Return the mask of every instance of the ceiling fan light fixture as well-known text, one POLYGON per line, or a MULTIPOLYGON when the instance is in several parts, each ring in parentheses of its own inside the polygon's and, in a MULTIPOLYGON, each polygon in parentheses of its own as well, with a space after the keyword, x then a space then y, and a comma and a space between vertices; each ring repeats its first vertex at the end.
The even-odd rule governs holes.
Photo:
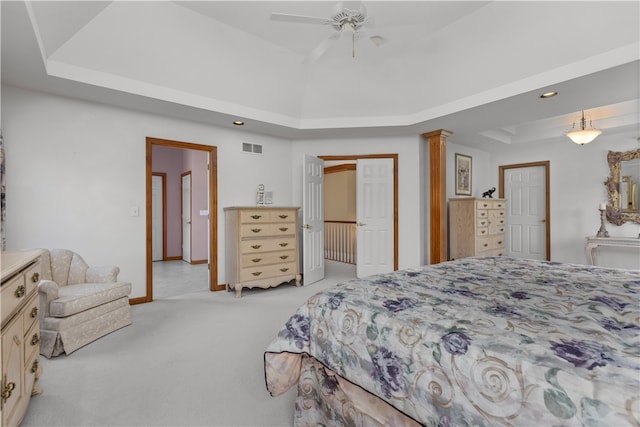
MULTIPOLYGON (((591 120, 589 120, 589 129, 586 125, 586 121, 583 109, 582 114, 580 121, 580 129, 567 132, 566 135, 568 137, 575 143, 581 145, 587 144, 591 142, 598 136, 603 132, 593 127, 591 120)), ((575 121, 572 127, 575 128, 575 121)))

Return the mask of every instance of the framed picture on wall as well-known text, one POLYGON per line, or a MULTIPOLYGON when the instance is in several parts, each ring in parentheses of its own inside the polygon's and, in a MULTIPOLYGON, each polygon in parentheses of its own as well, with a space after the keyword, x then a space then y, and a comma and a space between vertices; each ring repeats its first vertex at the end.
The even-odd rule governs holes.
POLYGON ((472 157, 456 153, 455 156, 455 195, 464 195, 471 196, 472 192, 472 157))

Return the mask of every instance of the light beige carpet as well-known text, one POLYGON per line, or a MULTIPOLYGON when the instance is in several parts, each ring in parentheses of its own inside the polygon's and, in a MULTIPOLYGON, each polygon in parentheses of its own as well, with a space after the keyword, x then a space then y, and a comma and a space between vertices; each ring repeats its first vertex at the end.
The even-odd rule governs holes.
POLYGON ((237 300, 232 292, 197 292, 133 306, 133 324, 104 337, 69 355, 51 359, 41 358, 43 371, 40 383, 44 391, 41 395, 33 397, 22 426, 287 426, 292 424, 294 391, 276 398, 270 397, 264 385, 263 352, 276 333, 294 311, 310 296, 338 282, 354 277, 354 266, 328 262, 326 280, 298 288, 287 284, 271 289, 243 290, 243 297, 237 300))

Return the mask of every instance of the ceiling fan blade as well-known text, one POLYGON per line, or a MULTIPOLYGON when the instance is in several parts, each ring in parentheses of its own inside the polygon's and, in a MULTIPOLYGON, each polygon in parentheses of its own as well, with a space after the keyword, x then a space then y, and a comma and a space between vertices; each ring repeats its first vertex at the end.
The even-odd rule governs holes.
POLYGON ((303 62, 304 64, 312 63, 318 60, 329 48, 335 41, 341 37, 342 33, 340 30, 340 32, 336 32, 326 39, 313 49, 303 62))
POLYGON ((316 17, 309 16, 288 14, 282 13, 275 13, 275 12, 271 14, 271 20, 276 21, 296 23, 304 23, 313 24, 328 25, 334 23, 331 19, 316 17))

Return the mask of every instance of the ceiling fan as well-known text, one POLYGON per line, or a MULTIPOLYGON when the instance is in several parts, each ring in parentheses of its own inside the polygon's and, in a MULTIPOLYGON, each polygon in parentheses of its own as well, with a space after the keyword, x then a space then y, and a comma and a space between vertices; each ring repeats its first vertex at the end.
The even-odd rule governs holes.
POLYGON ((355 45, 356 41, 366 37, 376 46, 384 44, 387 40, 383 37, 379 35, 375 35, 369 36, 364 27, 372 24, 372 19, 367 16, 366 6, 361 1, 357 10, 344 7, 343 3, 339 3, 334 6, 332 15, 327 18, 273 12, 271 15, 271 20, 276 21, 325 25, 331 26, 335 32, 313 49, 305 61, 306 62, 313 62, 323 55, 329 48, 331 44, 337 40, 345 33, 350 34, 352 41, 352 57, 355 57, 355 45))

